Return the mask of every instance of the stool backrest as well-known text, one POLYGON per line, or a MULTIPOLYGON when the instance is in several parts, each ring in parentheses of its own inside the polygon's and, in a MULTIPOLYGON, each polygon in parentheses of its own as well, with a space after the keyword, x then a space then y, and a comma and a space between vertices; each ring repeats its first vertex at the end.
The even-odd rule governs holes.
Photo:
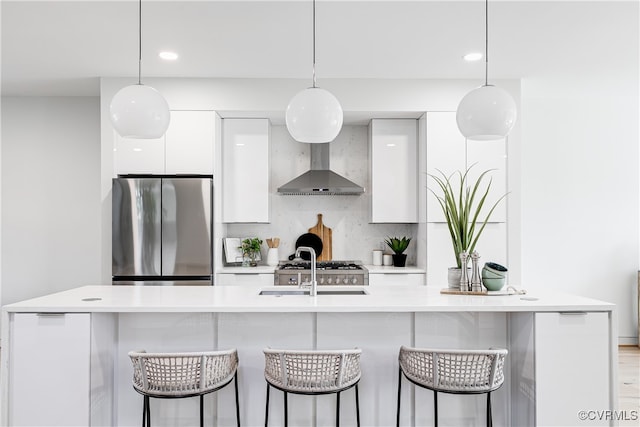
POLYGON ((504 349, 476 350, 453 350, 412 348, 403 346, 400 351, 399 362, 404 373, 411 380, 428 388, 439 391, 476 393, 492 391, 500 387, 504 381, 504 363, 508 351, 504 349))
POLYGON ((143 351, 133 351, 128 354, 133 364, 133 387, 138 391, 144 394, 164 396, 181 396, 206 392, 217 388, 231 380, 237 370, 238 360, 237 351, 234 349, 222 351, 176 353, 147 353, 143 351))
POLYGON ((299 392, 308 392, 312 393, 327 392, 344 389, 356 383, 361 378, 360 357, 362 350, 358 349, 346 350, 304 351, 265 349, 265 378, 272 384, 282 389, 299 392))

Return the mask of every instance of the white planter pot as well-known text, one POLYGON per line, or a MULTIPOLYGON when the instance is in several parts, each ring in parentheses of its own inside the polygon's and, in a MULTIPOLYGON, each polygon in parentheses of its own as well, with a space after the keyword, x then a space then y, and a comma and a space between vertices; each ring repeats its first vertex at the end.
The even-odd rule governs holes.
MULTIPOLYGON (((447 279, 448 283, 448 289, 455 289, 460 290, 461 268, 453 267, 448 268, 448 275, 447 279)), ((471 278, 472 271, 469 266, 467 269, 468 276, 466 277, 471 278)))

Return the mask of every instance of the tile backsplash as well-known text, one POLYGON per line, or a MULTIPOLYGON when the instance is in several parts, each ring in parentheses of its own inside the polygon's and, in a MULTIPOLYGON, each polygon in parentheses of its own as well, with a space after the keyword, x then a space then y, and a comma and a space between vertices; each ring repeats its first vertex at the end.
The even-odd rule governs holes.
MULTIPOLYGON (((372 263, 372 249, 380 249, 385 236, 416 236, 417 224, 369 224, 369 192, 368 127, 354 125, 344 126, 336 139, 330 143, 330 169, 364 187, 365 194, 358 196, 285 196, 277 193, 278 187, 310 169, 309 144, 300 143, 292 139, 285 126, 274 125, 271 129, 271 174, 270 178, 271 198, 271 222, 267 224, 226 224, 226 237, 257 236, 264 240, 270 237, 280 237, 279 257, 284 260, 295 251, 295 243, 298 237, 316 224, 317 214, 322 213, 324 225, 332 229, 333 260, 360 260, 366 264, 372 263)), ((408 250, 408 264, 415 264, 415 244, 413 240, 408 250)), ((267 251, 266 242, 263 246, 263 260, 267 251)))

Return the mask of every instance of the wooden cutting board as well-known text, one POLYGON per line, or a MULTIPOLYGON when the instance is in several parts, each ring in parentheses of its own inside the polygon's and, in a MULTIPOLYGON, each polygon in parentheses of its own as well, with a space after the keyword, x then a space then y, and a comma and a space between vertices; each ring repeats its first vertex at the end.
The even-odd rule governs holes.
POLYGON ((317 217, 318 218, 317 223, 314 227, 311 227, 308 231, 320 237, 322 241, 323 245, 323 249, 321 255, 316 259, 319 261, 332 261, 332 229, 324 225, 322 218, 323 214, 318 214, 317 217))

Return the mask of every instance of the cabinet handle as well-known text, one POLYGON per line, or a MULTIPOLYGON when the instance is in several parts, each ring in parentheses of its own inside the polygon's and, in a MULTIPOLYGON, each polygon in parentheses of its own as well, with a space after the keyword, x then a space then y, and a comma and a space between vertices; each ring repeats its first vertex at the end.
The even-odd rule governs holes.
POLYGON ((558 313, 561 315, 587 315, 587 312, 583 311, 563 311, 558 313))
POLYGON ((65 316, 66 313, 57 313, 46 312, 42 313, 37 313, 37 316, 40 317, 61 317, 65 316))

